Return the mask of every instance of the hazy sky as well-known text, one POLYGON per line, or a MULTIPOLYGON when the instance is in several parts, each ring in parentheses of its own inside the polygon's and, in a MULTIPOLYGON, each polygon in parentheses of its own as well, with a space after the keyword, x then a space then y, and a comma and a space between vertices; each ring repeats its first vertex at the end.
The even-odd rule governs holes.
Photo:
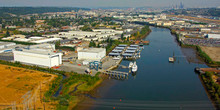
POLYGON ((187 7, 213 7, 220 6, 220 0, 0 0, 0 6, 61 6, 80 7, 137 7, 144 6, 161 7, 174 5, 178 4, 182 1, 186 8, 187 7))

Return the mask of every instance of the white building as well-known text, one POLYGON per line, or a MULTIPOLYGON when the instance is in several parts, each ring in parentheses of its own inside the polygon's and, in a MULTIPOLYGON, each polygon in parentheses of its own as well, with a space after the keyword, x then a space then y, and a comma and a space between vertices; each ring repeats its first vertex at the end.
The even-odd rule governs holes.
POLYGON ((24 63, 36 65, 49 67, 60 66, 58 65, 62 64, 62 53, 57 53, 45 51, 40 51, 24 49, 22 51, 16 50, 13 51, 14 55, 14 61, 16 61, 24 63))
POLYGON ((93 29, 93 32, 97 32, 106 33, 111 33, 116 31, 112 29, 93 29))
POLYGON ((47 38, 49 39, 44 39, 33 41, 31 42, 36 43, 47 43, 54 42, 62 40, 61 38, 47 38))
POLYGON ((78 59, 81 60, 94 60, 99 61, 106 56, 106 49, 104 48, 90 48, 86 49, 83 49, 78 51, 78 59))
POLYGON ((215 39, 220 39, 220 34, 208 34, 208 36, 207 34, 208 38, 215 39))
POLYGON ((211 32, 211 29, 207 28, 201 28, 201 30, 199 31, 204 32, 211 32))
POLYGON ((0 53, 6 52, 10 52, 15 48, 16 44, 17 43, 9 42, 0 42, 0 53))

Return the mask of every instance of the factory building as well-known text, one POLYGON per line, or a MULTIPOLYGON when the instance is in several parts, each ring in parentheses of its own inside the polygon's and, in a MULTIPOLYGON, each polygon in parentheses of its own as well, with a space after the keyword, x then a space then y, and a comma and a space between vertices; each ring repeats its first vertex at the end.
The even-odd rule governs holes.
POLYGON ((15 50, 13 51, 14 55, 14 61, 16 61, 29 64, 41 66, 49 67, 60 66, 58 65, 62 64, 62 53, 57 53, 45 51, 40 51, 24 49, 20 49, 22 50, 15 50))
POLYGON ((220 34, 207 34, 206 37, 212 39, 220 39, 220 34))
POLYGON ((104 48, 90 48, 86 49, 83 49, 78 51, 78 59, 81 60, 92 60, 99 61, 106 56, 106 49, 104 48))
POLYGON ((16 44, 17 43, 9 42, 0 42, 0 53, 6 52, 10 52, 15 48, 16 44))

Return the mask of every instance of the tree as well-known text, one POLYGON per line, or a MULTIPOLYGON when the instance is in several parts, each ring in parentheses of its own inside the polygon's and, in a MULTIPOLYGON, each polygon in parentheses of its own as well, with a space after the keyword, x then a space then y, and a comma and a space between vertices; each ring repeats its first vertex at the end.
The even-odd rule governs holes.
POLYGON ((127 37, 127 41, 129 41, 129 37, 127 37))
POLYGON ((92 30, 88 25, 84 25, 81 29, 83 31, 92 31, 92 30))
POLYGON ((92 39, 89 44, 89 47, 96 47, 96 44, 92 39))
POLYGON ((122 32, 121 36, 121 40, 125 39, 124 38, 124 34, 122 32))
POLYGON ((59 48, 60 44, 60 41, 57 41, 55 44, 55 48, 59 48))
POLYGON ((10 35, 10 33, 7 27, 7 33, 6 31, 5 37, 9 37, 10 35))

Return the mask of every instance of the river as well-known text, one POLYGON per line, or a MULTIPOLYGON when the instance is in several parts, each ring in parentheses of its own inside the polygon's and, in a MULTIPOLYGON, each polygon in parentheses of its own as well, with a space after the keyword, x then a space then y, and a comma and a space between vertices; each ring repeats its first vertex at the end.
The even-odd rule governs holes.
MULTIPOLYGON (((77 109, 86 109, 90 108, 92 110, 110 110, 114 109, 121 110, 133 110, 140 109, 159 110, 163 109, 168 110, 184 109, 191 110, 213 110, 214 108, 197 74, 195 74, 194 69, 196 66, 203 67, 207 67, 205 64, 189 62, 188 61, 183 51, 187 51, 188 55, 195 56, 195 52, 191 49, 182 49, 175 40, 175 36, 170 34, 170 30, 162 28, 151 27, 152 31, 145 39, 150 41, 150 45, 145 46, 144 50, 141 53, 141 58, 137 60, 138 71, 135 75, 130 74, 127 80, 116 80, 112 79, 104 81, 104 82, 100 87, 96 89, 94 95, 98 98, 92 99, 88 99, 78 105, 77 109), (176 63, 168 63, 168 57, 173 55, 173 52, 177 58, 176 63)), ((121 64, 124 65, 128 65, 129 61, 124 60, 121 64)), ((124 71, 128 72, 128 69, 122 69, 118 68, 117 71, 124 71)), ((195 59, 197 57, 191 57, 195 59)))

